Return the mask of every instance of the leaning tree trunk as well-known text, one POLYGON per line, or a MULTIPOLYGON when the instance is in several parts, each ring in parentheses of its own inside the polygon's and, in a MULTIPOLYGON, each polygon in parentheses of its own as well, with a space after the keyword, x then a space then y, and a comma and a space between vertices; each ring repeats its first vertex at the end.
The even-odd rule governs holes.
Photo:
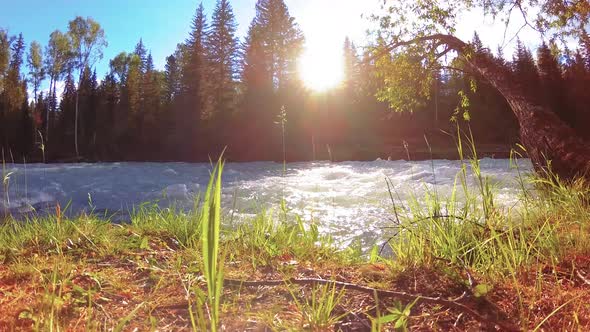
POLYGON ((562 120, 544 103, 527 94, 521 86, 517 84, 511 72, 505 65, 501 65, 487 52, 474 52, 471 47, 454 36, 444 35, 438 35, 436 38, 461 54, 471 70, 479 74, 500 92, 507 101, 514 113, 519 123, 521 140, 537 172, 542 175, 547 175, 548 170, 561 179, 571 180, 577 177, 583 177, 590 180, 590 143, 585 141, 568 125, 562 120))

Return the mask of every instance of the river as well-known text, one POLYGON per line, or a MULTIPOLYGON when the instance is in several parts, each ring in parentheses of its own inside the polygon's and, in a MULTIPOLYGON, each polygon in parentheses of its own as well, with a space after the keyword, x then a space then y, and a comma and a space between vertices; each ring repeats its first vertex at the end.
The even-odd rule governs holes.
MULTIPOLYGON (((461 167, 460 161, 439 160, 410 162, 377 160, 372 162, 307 162, 286 164, 283 171, 283 164, 270 162, 227 163, 223 175, 223 193, 226 212, 234 208, 239 215, 253 214, 265 208, 277 206, 283 197, 289 209, 306 220, 317 219, 321 232, 348 239, 371 239, 390 222, 392 206, 385 178, 391 179, 393 192, 399 208, 403 207, 411 197, 422 198, 426 190, 435 191, 442 198, 449 196, 461 167)), ((206 187, 212 165, 204 163, 98 163, 94 164, 52 164, 6 165, 3 176, 8 177, 8 192, 4 189, 0 195, 0 215, 7 212, 17 215, 53 211, 57 202, 74 214, 93 211, 103 214, 116 213, 125 215, 144 202, 155 202, 163 207, 172 205, 182 208, 190 208, 196 195, 206 187)), ((483 159, 480 164, 483 175, 489 177, 494 186, 496 201, 506 208, 517 206, 521 192, 517 179, 519 174, 530 174, 532 167, 529 160, 520 160, 518 170, 506 159, 483 159)), ((476 191, 474 180, 469 170, 470 185, 476 191)))

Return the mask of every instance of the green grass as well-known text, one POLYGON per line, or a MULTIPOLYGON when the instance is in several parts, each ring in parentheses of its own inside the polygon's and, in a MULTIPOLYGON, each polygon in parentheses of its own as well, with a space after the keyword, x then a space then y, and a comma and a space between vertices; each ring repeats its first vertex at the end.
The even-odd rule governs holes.
POLYGON ((309 292, 309 296, 305 297, 301 300, 298 299, 299 296, 291 288, 290 291, 296 306, 301 315, 298 328, 302 330, 306 330, 318 331, 325 330, 333 326, 341 320, 347 313, 336 314, 335 312, 340 303, 343 299, 345 294, 345 290, 339 290, 333 285, 314 285, 309 292))

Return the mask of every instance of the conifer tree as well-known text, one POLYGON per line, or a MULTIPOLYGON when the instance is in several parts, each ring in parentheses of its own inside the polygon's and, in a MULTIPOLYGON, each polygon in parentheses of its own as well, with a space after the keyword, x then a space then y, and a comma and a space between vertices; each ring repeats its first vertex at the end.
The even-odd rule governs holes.
POLYGON ((11 47, 11 59, 8 67, 6 93, 8 110, 17 111, 21 106, 23 99, 26 99, 26 89, 24 89, 21 83, 22 79, 21 74, 21 67, 23 63, 23 59, 25 50, 25 41, 21 32, 11 47))
POLYGON ((505 58, 503 48, 500 46, 498 46, 497 51, 495 56, 495 60, 502 66, 504 66, 508 63, 507 62, 505 58))
POLYGON ((77 90, 71 68, 65 76, 64 85, 64 90, 63 90, 59 105, 59 117, 57 118, 56 131, 55 129, 56 134, 53 140, 54 142, 52 150, 56 153, 67 153, 68 156, 75 155, 71 142, 74 137, 74 128, 73 124, 75 116, 76 100, 77 90))
POLYGON ((82 83, 80 89, 80 122, 82 125, 80 128, 80 138, 82 149, 87 155, 94 155, 94 150, 96 142, 97 111, 98 97, 98 83, 95 69, 92 73, 88 67, 84 72, 82 83))
POLYGON ((213 116, 226 122, 234 108, 236 95, 235 80, 238 69, 238 41, 235 35, 237 26, 232 8, 228 0, 218 0, 215 9, 213 13, 211 27, 207 37, 208 69, 208 80, 207 93, 211 96, 210 110, 213 116))
POLYGON ((114 73, 109 72, 102 81, 98 89, 98 96, 99 102, 97 116, 97 127, 96 131, 97 143, 96 150, 98 158, 105 157, 111 157, 116 154, 117 147, 115 143, 120 133, 119 132, 122 122, 117 121, 116 113, 120 100, 120 86, 117 81, 114 73))
POLYGON ((521 86, 525 93, 531 96, 538 96, 540 81, 538 70, 531 52, 518 38, 517 44, 512 63, 513 69, 517 83, 521 86))
POLYGON ((590 112, 587 106, 590 105, 590 94, 588 94, 588 88, 590 85, 590 70, 585 65, 585 61, 582 50, 578 50, 573 54, 568 54, 567 60, 564 72, 564 78, 566 89, 566 104, 569 111, 569 115, 574 129, 583 136, 590 140, 590 132, 588 129, 588 123, 590 123, 590 112))
POLYGON ((356 52, 356 48, 353 42, 346 36, 343 49, 344 59, 344 77, 343 84, 346 91, 350 98, 354 99, 358 85, 359 67, 359 60, 356 52))
MULTIPOLYGON (((265 48, 260 29, 253 21, 250 27, 243 48, 244 55, 241 66, 241 77, 242 89, 244 93, 243 98, 244 106, 247 107, 250 102, 262 102, 264 91, 269 92, 273 92, 273 86, 270 72, 267 63, 265 48)), ((255 107, 258 111, 262 108, 255 107)))
POLYGON ((7 129, 9 126, 7 116, 6 89, 6 78, 10 60, 10 47, 13 39, 6 30, 0 29, 0 147, 3 147, 7 145, 7 129))
POLYGON ((258 0, 256 7, 256 15, 253 21, 253 25, 258 29, 264 46, 265 58, 267 61, 267 69, 271 75, 273 84, 276 89, 282 89, 287 87, 289 83, 297 79, 297 62, 302 51, 304 40, 303 34, 296 23, 294 18, 290 16, 288 9, 283 0, 258 0))
POLYGON ((10 59, 4 80, 4 89, 0 95, 0 122, 2 122, 0 129, 2 131, 0 139, 0 148, 4 148, 7 151, 15 148, 19 151, 19 140, 21 133, 19 112, 23 103, 27 101, 26 90, 26 82, 23 76, 21 76, 21 67, 23 63, 23 58, 25 50, 24 37, 20 34, 15 40, 11 38, 10 52, 9 50, 10 59))
POLYGON ((547 44, 544 41, 539 47, 537 51, 537 59, 542 91, 541 92, 541 96, 544 101, 548 103, 551 108, 557 112, 560 117, 569 124, 573 125, 575 120, 570 113, 565 104, 565 100, 564 82, 561 67, 556 57, 547 44))
POLYGON ((148 72, 156 70, 153 62, 153 58, 151 52, 150 52, 147 57, 146 60, 146 64, 145 71, 148 72))
MULTIPOLYGON (((17 135, 15 138, 15 147, 17 147, 19 157, 25 158, 29 153, 32 149, 34 140, 34 124, 32 114, 27 98, 24 98, 21 103, 20 110, 20 117, 17 124, 18 128, 17 135)), ((22 79, 21 89, 26 92, 27 88, 26 81, 22 79)))
POLYGON ((167 104, 171 104, 174 99, 178 97, 181 91, 181 85, 180 76, 181 74, 179 65, 175 56, 171 55, 166 58, 165 73, 165 94, 164 99, 167 104))
POLYGON ((253 21, 242 46, 243 55, 240 66, 240 92, 239 111, 236 115, 237 119, 234 123, 235 127, 239 122, 239 127, 234 129, 231 146, 248 146, 249 150, 237 148, 232 154, 241 159, 247 160, 249 154, 257 158, 264 158, 261 152, 265 149, 260 146, 263 141, 267 140, 268 130, 273 120, 272 116, 273 112, 269 108, 269 104, 274 102, 274 90, 270 73, 268 69, 268 62, 260 29, 253 21))
POLYGON ((179 48, 176 55, 176 60, 185 56, 182 62, 184 66, 182 78, 183 80, 183 92, 185 96, 186 102, 189 108, 190 120, 194 120, 197 125, 200 119, 203 106, 203 91, 204 73, 206 65, 206 45, 208 27, 202 2, 198 7, 192 23, 192 29, 190 35, 185 44, 187 49, 179 48), (185 50, 187 54, 183 54, 185 50))
POLYGON ((208 28, 203 4, 201 3, 197 9, 193 19, 190 34, 184 45, 179 45, 175 54, 175 57, 182 71, 181 77, 182 87, 181 100, 179 101, 180 109, 175 112, 175 119, 177 131, 176 145, 185 147, 181 153, 188 158, 193 155, 197 147, 201 126, 200 124, 205 104, 204 101, 205 97, 203 92, 205 80, 206 60, 206 46, 208 28))
POLYGON ((136 44, 135 49, 133 53, 138 56, 141 62, 141 70, 143 74, 147 70, 148 52, 143 42, 142 38, 140 38, 139 42, 136 44))
POLYGON ((143 78, 142 101, 142 132, 140 138, 143 146, 157 146, 158 141, 154 139, 154 136, 157 132, 157 121, 160 114, 160 108, 162 97, 162 78, 161 80, 162 74, 160 72, 155 70, 151 53, 149 53, 146 60, 146 70, 143 78))

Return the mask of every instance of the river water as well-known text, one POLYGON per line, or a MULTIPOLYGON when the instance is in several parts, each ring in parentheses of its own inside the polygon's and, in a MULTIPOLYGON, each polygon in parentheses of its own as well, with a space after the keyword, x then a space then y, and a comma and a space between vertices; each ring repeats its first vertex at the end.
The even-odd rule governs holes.
MULTIPOLYGON (((385 178, 390 179, 398 206, 404 206, 411 197, 423 197, 426 190, 434 190, 443 198, 449 196, 461 165, 459 161, 440 160, 411 162, 378 160, 371 162, 344 162, 340 163, 318 162, 288 163, 283 171, 283 164, 270 162, 227 163, 223 175, 224 206, 228 210, 234 208, 241 215, 253 214, 265 208, 276 206, 284 198, 290 210, 307 220, 316 219, 322 232, 332 234, 337 238, 371 240, 390 222, 392 206, 385 178)), ((206 187, 212 165, 204 163, 100 163, 96 164, 51 164, 7 165, 3 175, 8 179, 8 192, 5 187, 0 194, 0 215, 9 212, 16 215, 52 211, 58 202, 62 207, 69 206, 70 213, 94 211, 127 214, 143 202, 156 202, 161 206, 191 207, 195 196, 206 187)), ((518 170, 507 159, 482 159, 481 164, 482 174, 489 177, 494 185, 497 202, 507 208, 517 205, 521 194, 517 180, 519 174, 531 173, 532 167, 529 161, 520 159, 518 170)), ((471 187, 475 185, 474 179, 469 175, 471 187)))

